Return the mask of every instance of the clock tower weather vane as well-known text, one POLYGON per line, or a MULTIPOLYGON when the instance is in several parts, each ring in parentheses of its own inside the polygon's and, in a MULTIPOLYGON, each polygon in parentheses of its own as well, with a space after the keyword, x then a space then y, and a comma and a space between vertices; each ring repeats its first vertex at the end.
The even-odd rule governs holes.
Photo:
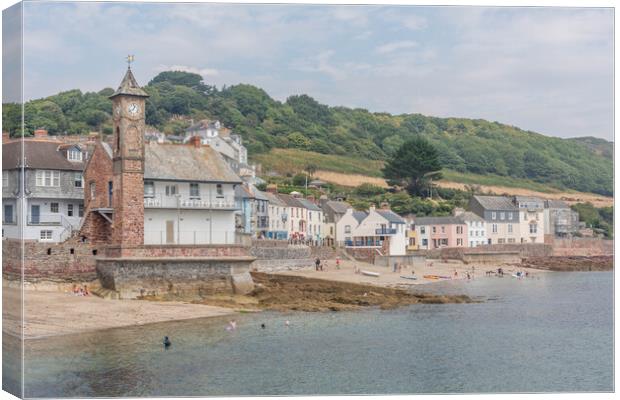
POLYGON ((134 60, 134 55, 128 55, 126 58, 128 66, 128 69, 130 69, 130 65, 134 60))

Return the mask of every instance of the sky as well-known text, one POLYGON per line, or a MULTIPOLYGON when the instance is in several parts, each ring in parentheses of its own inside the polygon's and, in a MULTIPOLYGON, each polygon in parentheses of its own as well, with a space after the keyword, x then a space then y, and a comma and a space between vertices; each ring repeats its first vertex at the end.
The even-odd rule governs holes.
POLYGON ((163 70, 183 70, 201 74, 206 83, 219 86, 246 83, 261 87, 274 98, 283 101, 290 95, 305 93, 330 106, 362 107, 374 112, 417 113, 441 117, 480 118, 509 124, 548 135, 563 137, 592 136, 613 140, 613 10, 609 8, 562 8, 291 5, 130 3, 45 3, 29 2, 24 4, 24 99, 35 99, 76 88, 86 92, 119 85, 126 68, 125 57, 130 54, 136 55, 132 68, 139 83, 143 85, 163 70))

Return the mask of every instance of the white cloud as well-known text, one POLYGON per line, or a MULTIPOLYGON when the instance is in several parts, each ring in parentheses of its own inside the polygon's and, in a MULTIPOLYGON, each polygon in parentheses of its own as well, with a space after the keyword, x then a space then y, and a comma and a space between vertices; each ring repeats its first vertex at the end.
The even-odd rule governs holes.
POLYGON ((381 54, 390 53, 395 51, 400 50, 417 47, 418 43, 414 41, 404 40, 406 41, 400 41, 383 44, 383 45, 376 47, 375 51, 381 54))
POLYGON ((190 66, 180 65, 166 65, 160 64, 154 69, 159 72, 168 71, 180 71, 194 73, 198 74, 204 77, 210 77, 219 75, 219 71, 217 69, 209 68, 199 68, 190 66))

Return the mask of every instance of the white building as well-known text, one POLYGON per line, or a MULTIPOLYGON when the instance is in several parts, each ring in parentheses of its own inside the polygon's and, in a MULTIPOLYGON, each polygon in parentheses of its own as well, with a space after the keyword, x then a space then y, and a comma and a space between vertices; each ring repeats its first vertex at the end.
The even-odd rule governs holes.
POLYGON ((352 224, 357 220, 353 213, 348 212, 338 221, 343 223, 345 242, 345 247, 360 248, 374 248, 382 252, 387 251, 391 256, 402 255, 406 254, 408 242, 406 232, 406 221, 390 210, 384 209, 376 209, 372 206, 367 215, 353 228, 352 224), (350 229, 350 233, 345 233, 350 229))
POLYGON ((521 237, 520 238, 521 243, 544 243, 545 224, 544 207, 544 200, 539 198, 526 196, 513 196, 513 202, 519 211, 519 221, 521 237))
POLYGON ((306 237, 315 241, 320 241, 324 238, 323 229, 324 217, 322 209, 308 199, 300 198, 295 199, 300 202, 304 207, 307 218, 306 231, 306 237))
POLYGON ((475 247, 488 244, 488 238, 486 232, 486 223, 484 219, 472 212, 468 211, 458 212, 458 211, 454 214, 467 225, 468 239, 467 247, 475 247))
POLYGON ((267 238, 272 239, 284 240, 288 239, 288 219, 287 206, 275 193, 265 192, 264 195, 268 199, 269 227, 267 234, 267 238))

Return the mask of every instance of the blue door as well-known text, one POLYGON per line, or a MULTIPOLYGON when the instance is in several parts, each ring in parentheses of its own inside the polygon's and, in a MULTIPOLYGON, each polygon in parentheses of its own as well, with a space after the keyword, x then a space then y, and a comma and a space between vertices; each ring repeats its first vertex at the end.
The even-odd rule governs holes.
POLYGON ((40 222, 40 206, 38 205, 31 205, 31 223, 34 224, 39 224, 40 222))

